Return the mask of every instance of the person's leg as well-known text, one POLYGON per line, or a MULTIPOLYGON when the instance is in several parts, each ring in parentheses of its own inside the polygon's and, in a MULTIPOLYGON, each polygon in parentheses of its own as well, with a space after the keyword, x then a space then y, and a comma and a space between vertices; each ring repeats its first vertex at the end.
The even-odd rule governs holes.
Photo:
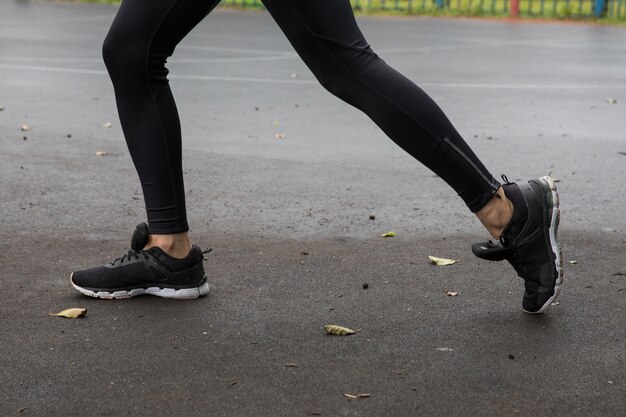
POLYGON ((130 251, 107 265, 71 273, 71 282, 75 289, 86 295, 99 298, 126 298, 147 294, 168 298, 196 298, 207 294, 209 289, 206 275, 202 264, 204 252, 190 241, 186 216, 182 167, 181 132, 177 109, 168 83, 165 62, 182 38, 213 9, 219 0, 125 0, 121 5, 103 45, 103 56, 113 83, 121 123, 130 153, 140 178, 145 200, 149 225, 140 223, 133 234, 130 251))
POLYGON ((459 134, 442 111, 429 96, 412 82, 389 66, 370 48, 355 21, 349 0, 263 0, 266 6, 293 46, 323 86, 333 94, 366 113, 394 142, 437 174, 453 188, 465 202, 471 211, 477 213, 490 232, 497 236, 502 227, 501 222, 509 206, 500 188, 500 184, 488 171, 459 134))
POLYGON ((220 0, 125 0, 121 5, 103 44, 103 57, 113 83, 118 111, 128 148, 140 178, 146 206, 150 234, 148 246, 159 246, 174 257, 182 258, 189 252, 191 245, 187 224, 182 167, 181 142, 181 129, 176 106, 167 78, 166 60, 186 34, 213 9, 220 0))
POLYGON ((492 260, 507 259, 525 281, 526 289, 523 305, 525 311, 534 313, 543 311, 555 299, 562 281, 562 260, 556 237, 559 218, 558 195, 551 179, 547 177, 532 180, 519 186, 508 182, 503 186, 492 176, 456 130, 442 111, 426 93, 379 58, 369 46, 356 23, 349 0, 262 0, 300 56, 323 86, 333 94, 366 113, 392 140, 438 175, 455 190, 493 236, 501 241, 501 245, 479 244, 472 247, 477 256, 492 260))

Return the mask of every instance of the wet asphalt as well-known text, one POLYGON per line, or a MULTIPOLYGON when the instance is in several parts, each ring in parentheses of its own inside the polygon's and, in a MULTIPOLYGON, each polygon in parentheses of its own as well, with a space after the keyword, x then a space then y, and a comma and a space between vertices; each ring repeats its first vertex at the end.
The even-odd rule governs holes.
POLYGON ((100 58, 100 45, 116 12, 116 6, 0 0, 0 376, 0 415, 82 416, 86 415, 227 416, 619 416, 626 407, 626 231, 624 186, 626 153, 626 28, 581 24, 421 18, 359 17, 363 32, 380 56, 425 89, 440 105, 491 171, 517 181, 553 172, 561 196, 562 224, 559 234, 565 257, 565 284, 558 304, 539 317, 521 313, 522 283, 507 264, 481 262, 470 253, 470 244, 488 237, 448 186, 392 143, 370 120, 321 89, 266 13, 215 11, 182 42, 169 65, 183 125, 188 212, 195 242, 214 249, 206 262, 211 288, 210 296, 194 301, 174 301, 148 297, 116 302, 88 299, 69 288, 69 272, 109 261, 126 251, 134 224, 145 220, 140 188, 119 128, 112 87, 100 58), (362 330, 349 337, 326 336, 322 326, 333 323, 362 330), (69 307, 88 308, 86 318, 71 320, 47 315, 69 307), (428 254, 461 260, 456 265, 438 268, 428 263, 428 254), (344 394, 369 394, 368 398, 348 399, 344 394), (380 234, 394 230, 396 238, 382 238, 380 234), (456 297, 445 296, 446 288, 458 292, 456 297))

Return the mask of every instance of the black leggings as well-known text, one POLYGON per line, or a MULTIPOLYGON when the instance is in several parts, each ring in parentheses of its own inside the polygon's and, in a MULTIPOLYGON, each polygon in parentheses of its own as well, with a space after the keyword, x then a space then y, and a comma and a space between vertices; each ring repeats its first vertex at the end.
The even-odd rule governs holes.
MULTIPOLYGON (((426 93, 379 58, 369 46, 356 23, 349 0, 262 0, 266 7, 297 52, 319 81, 329 92, 366 113, 394 142, 437 174, 455 190, 474 213, 489 201, 500 186, 461 137, 441 110, 426 93)), ((120 119, 129 150, 141 181, 151 233, 160 234, 188 231, 182 170, 180 123, 175 103, 168 84, 166 62, 178 43, 216 6, 219 0, 124 0, 121 5, 103 45, 104 60, 113 83, 120 119)))

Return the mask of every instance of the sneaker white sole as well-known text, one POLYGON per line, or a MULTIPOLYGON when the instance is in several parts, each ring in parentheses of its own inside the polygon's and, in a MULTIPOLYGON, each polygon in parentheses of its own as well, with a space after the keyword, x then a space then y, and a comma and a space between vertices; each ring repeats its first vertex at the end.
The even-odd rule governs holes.
POLYGON ((87 296, 103 299, 126 299, 142 295, 151 295, 163 298, 180 299, 195 299, 207 295, 209 291, 208 281, 198 287, 178 289, 154 287, 140 288, 129 290, 122 290, 113 292, 101 291, 94 291, 75 285, 72 280, 72 274, 70 278, 73 287, 81 293, 87 296))
POLYGON ((557 277, 554 289, 554 293, 544 304, 540 309, 534 312, 523 310, 525 312, 529 314, 539 314, 545 311, 558 297, 564 278, 563 264, 561 248, 558 244, 557 237, 557 231, 560 219, 559 198, 553 179, 549 176, 539 178, 539 180, 545 183, 550 188, 552 203, 549 233, 551 248, 555 256, 555 265, 557 273, 557 277))

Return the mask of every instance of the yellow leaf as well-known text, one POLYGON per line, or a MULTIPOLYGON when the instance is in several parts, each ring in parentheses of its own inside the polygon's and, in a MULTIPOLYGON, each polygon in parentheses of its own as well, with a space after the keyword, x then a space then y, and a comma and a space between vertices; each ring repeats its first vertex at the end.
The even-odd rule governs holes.
POLYGON ((87 309, 83 308, 71 308, 62 311, 58 313, 49 313, 49 315, 70 318, 75 318, 83 316, 85 316, 87 312, 87 309))
POLYGON ((357 330, 356 331, 342 326, 329 324, 324 326, 325 331, 329 334, 338 335, 348 335, 353 334, 360 330, 361 329, 357 330))
POLYGON ((355 394, 344 393, 343 395, 347 398, 351 400, 356 399, 361 399, 370 397, 370 394, 368 393, 361 393, 354 395, 355 394))
POLYGON ((432 263, 439 266, 452 265, 458 262, 458 260, 447 259, 445 258, 440 258, 432 256, 428 256, 428 257, 432 263))
POLYGON ((396 235, 396 233, 392 231, 390 231, 381 235, 383 237, 395 237, 396 235))

